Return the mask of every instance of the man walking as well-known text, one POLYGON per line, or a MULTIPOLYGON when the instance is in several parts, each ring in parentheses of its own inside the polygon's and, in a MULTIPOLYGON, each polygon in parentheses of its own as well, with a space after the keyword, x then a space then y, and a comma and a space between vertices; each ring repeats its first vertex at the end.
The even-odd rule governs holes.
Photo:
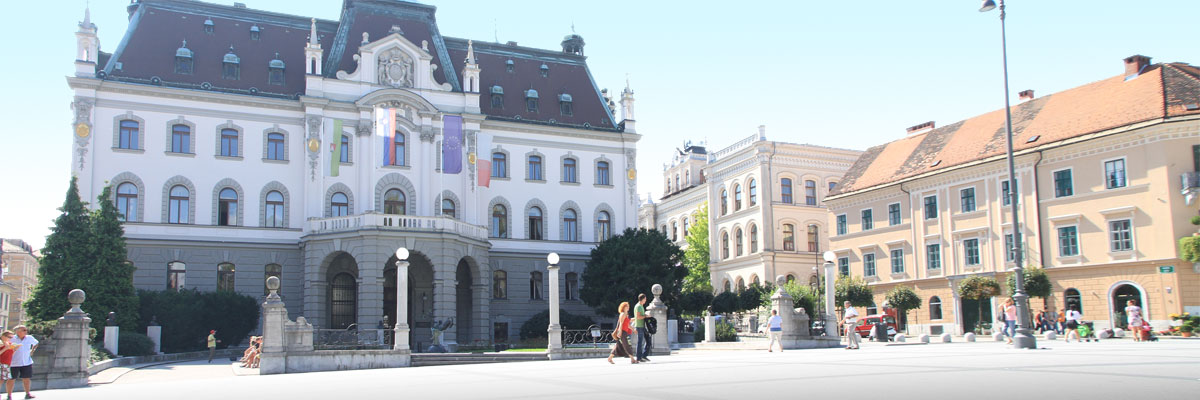
POLYGON ((638 303, 634 310, 635 318, 635 326, 638 337, 636 351, 636 357, 638 362, 647 362, 651 361, 647 358, 647 354, 649 347, 649 334, 646 328, 646 317, 644 305, 646 301, 646 294, 638 294, 638 303))
POLYGON ((772 315, 767 322, 769 333, 769 337, 770 339, 768 347, 768 352, 773 352, 773 346, 778 341, 781 352, 783 352, 782 335, 782 318, 778 314, 778 310, 772 310, 772 315))
POLYGON ((31 393, 31 384, 30 380, 33 374, 33 366, 32 354, 36 349, 39 342, 32 336, 28 335, 28 328, 24 325, 19 325, 15 328, 16 338, 12 339, 11 343, 15 345, 19 345, 15 350, 13 357, 11 370, 12 374, 12 380, 7 381, 7 385, 15 385, 15 380, 20 378, 26 393, 25 399, 31 399, 35 398, 31 393))
POLYGON ((208 363, 211 363, 213 359, 218 341, 215 336, 216 330, 211 330, 210 334, 207 338, 207 346, 209 350, 209 354, 208 363))
POLYGON ((847 340, 847 345, 846 349, 859 349, 859 340, 860 338, 855 328, 859 314, 849 301, 845 301, 844 304, 844 317, 843 321, 845 333, 847 340))

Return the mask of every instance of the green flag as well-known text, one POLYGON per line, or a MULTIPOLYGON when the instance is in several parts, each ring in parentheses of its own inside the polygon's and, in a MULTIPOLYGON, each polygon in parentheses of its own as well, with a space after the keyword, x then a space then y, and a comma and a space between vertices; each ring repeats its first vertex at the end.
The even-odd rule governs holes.
POLYGON ((341 160, 341 153, 342 151, 341 146, 343 131, 341 119, 334 119, 332 150, 330 176, 334 177, 339 176, 339 168, 341 160))

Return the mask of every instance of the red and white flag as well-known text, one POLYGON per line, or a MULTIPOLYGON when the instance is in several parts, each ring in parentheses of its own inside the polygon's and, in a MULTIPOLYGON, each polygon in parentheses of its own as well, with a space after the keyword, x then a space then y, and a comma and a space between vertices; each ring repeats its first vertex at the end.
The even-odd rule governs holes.
POLYGON ((490 180, 492 173, 491 155, 492 139, 491 135, 481 132, 476 135, 477 139, 476 152, 476 161, 478 185, 484 187, 490 187, 490 180))

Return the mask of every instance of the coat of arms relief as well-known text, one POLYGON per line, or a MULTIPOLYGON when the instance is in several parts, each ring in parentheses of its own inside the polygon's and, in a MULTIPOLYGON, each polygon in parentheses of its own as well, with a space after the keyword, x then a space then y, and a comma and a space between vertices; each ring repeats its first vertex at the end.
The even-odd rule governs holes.
POLYGON ((384 52, 378 56, 378 80, 379 84, 395 87, 413 87, 413 74, 414 63, 412 57, 396 47, 384 52))

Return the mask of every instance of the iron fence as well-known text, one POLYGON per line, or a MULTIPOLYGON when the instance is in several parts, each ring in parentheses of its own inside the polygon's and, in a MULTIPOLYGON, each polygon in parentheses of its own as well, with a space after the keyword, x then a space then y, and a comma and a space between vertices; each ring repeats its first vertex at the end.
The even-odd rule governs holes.
POLYGON ((360 330, 359 329, 320 329, 314 330, 314 337, 313 344, 315 350, 351 350, 384 349, 388 348, 385 338, 381 333, 387 331, 372 329, 360 330))
POLYGON ((605 347, 616 342, 611 334, 611 330, 600 329, 598 326, 594 325, 588 329, 576 330, 562 330, 562 342, 565 347, 605 347))

